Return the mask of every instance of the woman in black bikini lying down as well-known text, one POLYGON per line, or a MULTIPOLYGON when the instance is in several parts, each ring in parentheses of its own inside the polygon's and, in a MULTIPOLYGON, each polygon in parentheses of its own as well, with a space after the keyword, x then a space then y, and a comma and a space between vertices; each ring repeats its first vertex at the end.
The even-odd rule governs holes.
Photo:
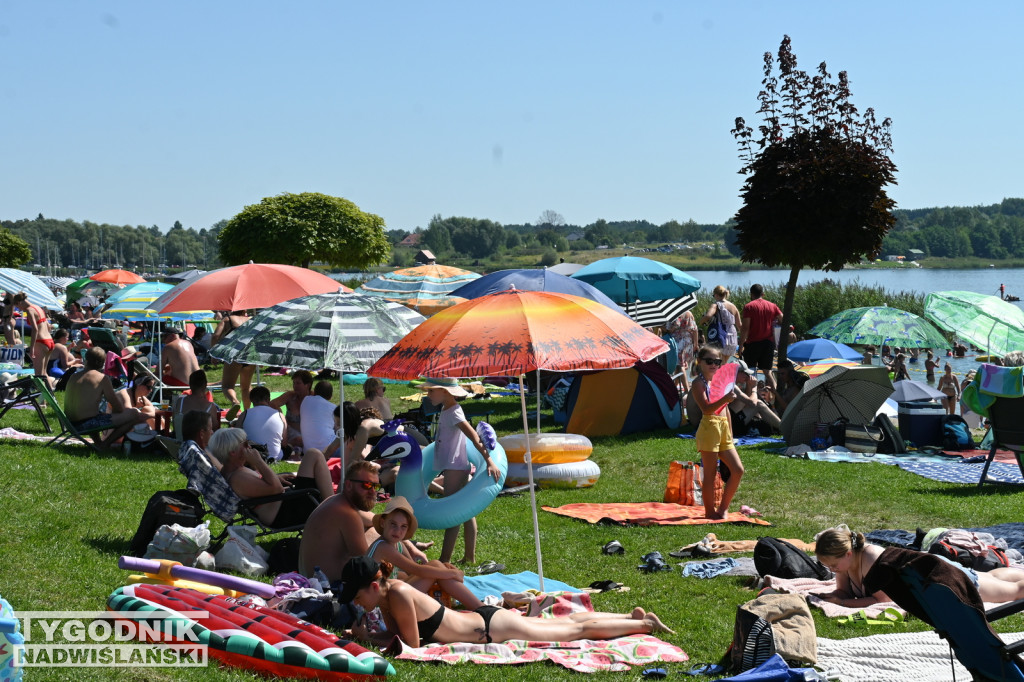
MULTIPOLYGON (((386 562, 377 562, 365 556, 351 558, 342 571, 344 586, 338 600, 343 603, 354 602, 368 611, 379 606, 389 633, 398 635, 404 643, 415 648, 427 642, 446 643, 468 642, 475 643, 502 642, 515 639, 538 641, 570 641, 580 639, 607 639, 633 634, 647 634, 657 632, 674 632, 663 624, 657 616, 638 607, 630 614, 584 612, 556 618, 529 618, 498 607, 484 605, 472 611, 458 611, 447 609, 431 597, 405 582, 383 577, 391 573, 393 567, 386 562)), ((356 631, 357 636, 367 634, 356 631)))

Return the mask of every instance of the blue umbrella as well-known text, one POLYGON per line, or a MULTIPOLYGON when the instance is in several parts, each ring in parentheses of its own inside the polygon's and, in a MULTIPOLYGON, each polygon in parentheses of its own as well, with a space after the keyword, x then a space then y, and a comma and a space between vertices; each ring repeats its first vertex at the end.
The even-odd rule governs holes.
POLYGON ((63 306, 41 279, 28 272, 12 268, 0 268, 0 289, 11 294, 16 294, 24 290, 30 303, 52 310, 62 310, 63 306))
MULTIPOLYGON (((153 293, 161 294, 173 288, 173 285, 160 282, 150 281, 127 285, 123 288, 112 293, 106 298, 105 303, 110 306, 130 297, 134 298, 153 293)), ((154 295, 153 300, 158 297, 154 295)))
POLYGON ((471 281, 452 291, 450 295, 469 299, 473 299, 496 292, 512 289, 523 291, 544 291, 574 295, 590 299, 621 312, 621 308, 613 300, 596 288, 585 282, 552 272, 546 269, 508 269, 487 274, 471 281))
POLYGON ((828 358, 840 358, 850 360, 858 360, 862 359, 862 353, 844 344, 821 338, 800 341, 789 346, 787 350, 787 358, 799 362, 811 362, 828 358))
POLYGON ((696 292, 701 286, 701 282, 681 270, 661 262, 641 257, 624 256, 599 260, 584 267, 573 274, 572 278, 581 280, 594 286, 619 304, 630 304, 639 301, 651 301, 678 298, 696 292))

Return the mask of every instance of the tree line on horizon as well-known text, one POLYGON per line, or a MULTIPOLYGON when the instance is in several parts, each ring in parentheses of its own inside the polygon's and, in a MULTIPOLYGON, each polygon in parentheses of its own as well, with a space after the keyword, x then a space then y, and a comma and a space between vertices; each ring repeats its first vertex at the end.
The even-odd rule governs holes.
MULTIPOLYGON (((392 249, 390 265, 409 266, 417 249, 396 246, 414 231, 421 234, 420 248, 430 248, 441 261, 456 255, 478 259, 507 255, 558 253, 589 250, 601 246, 718 243, 732 255, 739 256, 732 222, 717 225, 672 220, 658 225, 646 220, 614 221, 600 220, 584 225, 568 224, 557 212, 547 210, 533 223, 503 224, 487 219, 434 215, 426 228, 386 230, 392 249)), ((38 264, 44 267, 95 269, 117 265, 142 271, 195 267, 211 269, 223 266, 218 246, 218 234, 228 223, 227 219, 198 230, 175 221, 165 232, 159 225, 135 226, 47 218, 40 214, 34 219, 0 220, 0 226, 27 244, 29 257, 16 264, 4 257, 8 240, 0 238, 0 258, 5 265, 38 264)), ((1024 198, 1007 198, 995 205, 967 207, 945 207, 893 210, 896 222, 883 241, 882 255, 905 255, 909 249, 919 249, 928 257, 1024 258, 1024 198)))

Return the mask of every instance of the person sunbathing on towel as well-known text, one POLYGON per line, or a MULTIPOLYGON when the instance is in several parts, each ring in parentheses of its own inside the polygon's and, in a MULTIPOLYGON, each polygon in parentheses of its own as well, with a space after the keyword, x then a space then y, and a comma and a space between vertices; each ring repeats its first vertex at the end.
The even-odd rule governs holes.
MULTIPOLYGON (((426 642, 449 643, 489 643, 520 639, 532 641, 569 641, 583 639, 608 639, 634 634, 648 634, 656 632, 671 632, 656 615, 638 607, 629 614, 583 612, 555 618, 532 618, 494 606, 481 606, 472 611, 457 611, 446 608, 431 597, 405 582, 387 577, 394 568, 387 562, 378 562, 366 556, 351 558, 345 565, 342 575, 344 586, 338 599, 342 603, 355 603, 368 611, 380 607, 389 636, 397 635, 406 644, 415 648, 426 642)), ((353 636, 370 642, 370 634, 362 624, 353 628, 353 636)))
MULTIPOLYGON (((866 542, 865 536, 861 533, 852 531, 845 524, 822 532, 816 538, 815 554, 819 561, 836 574, 836 590, 830 593, 816 595, 822 599, 851 608, 862 608, 881 601, 892 601, 888 595, 880 591, 867 595, 863 585, 864 578, 882 553, 884 548, 866 542)), ((1011 567, 1004 567, 980 573, 938 556, 942 560, 964 572, 972 580, 984 602, 1000 603, 1024 598, 1024 570, 1011 567)))

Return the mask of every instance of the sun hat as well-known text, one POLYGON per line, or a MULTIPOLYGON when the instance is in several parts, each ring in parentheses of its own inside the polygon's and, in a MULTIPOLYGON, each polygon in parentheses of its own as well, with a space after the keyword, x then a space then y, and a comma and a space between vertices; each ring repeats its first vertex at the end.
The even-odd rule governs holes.
POLYGON ((134 442, 143 443, 151 441, 158 434, 154 431, 145 423, 139 423, 125 435, 128 439, 134 442))
POLYGON ((464 397, 469 395, 468 391, 461 386, 456 379, 450 378, 440 378, 424 377, 424 381, 420 386, 420 391, 428 391, 435 388, 439 388, 445 390, 455 397, 464 397))
POLYGON ((748 374, 750 376, 755 376, 756 372, 749 367, 743 360, 739 359, 735 359, 734 362, 739 366, 739 370, 744 373, 748 374))
POLYGON ((343 586, 338 597, 339 603, 344 604, 351 603, 359 591, 373 583, 380 569, 380 564, 367 556, 358 556, 350 559, 343 568, 342 575, 343 586))
POLYGON ((411 506, 405 497, 401 496, 393 496, 388 502, 384 510, 374 515, 372 520, 372 524, 374 528, 379 534, 383 535, 383 527, 387 516, 397 511, 404 511, 409 521, 409 526, 403 540, 411 539, 414 535, 418 527, 418 524, 411 506))

